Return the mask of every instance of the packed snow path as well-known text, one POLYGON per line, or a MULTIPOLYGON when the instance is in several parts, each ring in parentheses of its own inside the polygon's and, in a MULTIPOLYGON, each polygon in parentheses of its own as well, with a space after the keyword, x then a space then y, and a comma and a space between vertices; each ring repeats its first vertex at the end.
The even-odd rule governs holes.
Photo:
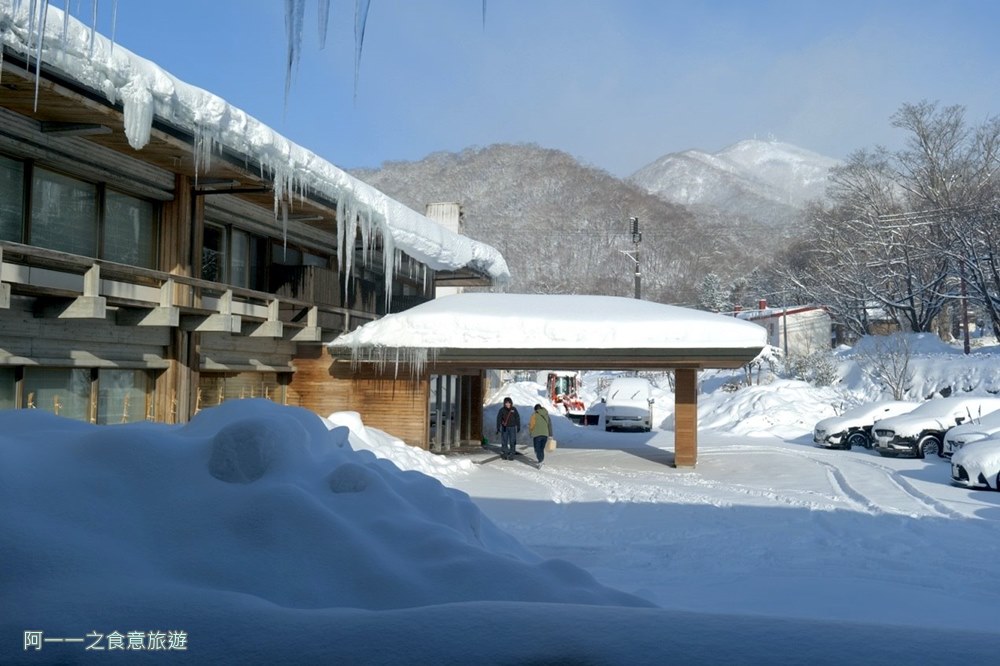
POLYGON ((515 462, 496 459, 451 483, 469 494, 492 519, 542 556, 563 558, 587 569, 602 582, 646 598, 665 608, 708 612, 759 613, 807 618, 856 620, 919 626, 996 630, 991 608, 1000 607, 1000 581, 993 574, 992 552, 1000 547, 1000 494, 952 487, 948 463, 940 459, 883 459, 869 450, 835 451, 813 447, 805 438, 788 442, 776 438, 702 434, 696 470, 671 468, 672 432, 606 433, 599 428, 573 427, 561 431, 559 450, 547 455, 544 468, 535 470, 530 445, 515 462), (637 570, 645 585, 636 588, 637 570))

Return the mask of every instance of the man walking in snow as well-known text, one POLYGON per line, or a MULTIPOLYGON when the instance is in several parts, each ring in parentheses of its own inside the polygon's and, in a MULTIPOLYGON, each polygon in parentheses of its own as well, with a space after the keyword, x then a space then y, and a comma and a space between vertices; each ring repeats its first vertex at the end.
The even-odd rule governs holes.
POLYGON ((537 464, 538 469, 542 466, 546 446, 549 438, 553 433, 550 415, 546 409, 540 404, 536 404, 529 421, 529 432, 533 439, 533 445, 536 456, 537 464))
POLYGON ((513 460, 516 453, 516 440, 520 427, 520 417, 518 411, 514 408, 511 397, 504 397, 503 406, 498 412, 496 430, 501 438, 501 457, 506 460, 513 460))

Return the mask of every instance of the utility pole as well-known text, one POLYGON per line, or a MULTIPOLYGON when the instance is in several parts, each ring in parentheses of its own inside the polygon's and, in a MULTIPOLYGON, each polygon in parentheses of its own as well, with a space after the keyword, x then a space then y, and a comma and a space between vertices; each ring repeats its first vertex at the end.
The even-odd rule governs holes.
POLYGON ((630 217, 630 224, 632 237, 632 241, 635 247, 633 256, 635 267, 634 279, 635 285, 635 299, 641 299, 641 278, 639 254, 639 244, 641 240, 641 233, 639 230, 639 221, 638 217, 630 217))

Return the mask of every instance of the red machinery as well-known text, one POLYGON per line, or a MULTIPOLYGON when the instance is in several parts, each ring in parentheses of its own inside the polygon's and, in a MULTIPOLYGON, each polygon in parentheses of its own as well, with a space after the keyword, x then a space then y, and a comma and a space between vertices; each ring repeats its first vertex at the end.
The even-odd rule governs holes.
POLYGON ((586 407, 584 403, 578 396, 580 381, 579 373, 573 372, 549 372, 547 379, 547 392, 549 399, 554 405, 562 407, 568 418, 575 420, 582 420, 586 412, 586 407))

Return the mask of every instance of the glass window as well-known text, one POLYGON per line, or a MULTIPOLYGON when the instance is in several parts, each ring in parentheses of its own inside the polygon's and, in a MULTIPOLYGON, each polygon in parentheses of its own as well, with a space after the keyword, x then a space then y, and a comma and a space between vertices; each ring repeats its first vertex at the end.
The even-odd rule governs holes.
POLYGON ((11 409, 16 407, 16 382, 15 369, 11 367, 0 367, 0 409, 11 409))
POLYGON ((302 264, 308 266, 313 266, 323 268, 327 268, 328 261, 323 257, 306 252, 303 255, 302 264))
POLYGON ((148 393, 151 379, 146 371, 136 370, 101 369, 98 373, 98 401, 97 422, 103 424, 124 423, 142 421, 151 415, 148 411, 150 405, 148 393))
POLYGON ((267 250, 268 244, 265 238, 254 236, 250 236, 250 277, 249 288, 261 291, 268 291, 267 263, 267 250))
POLYGON ((0 157, 0 240, 22 242, 23 208, 24 193, 23 189, 24 169, 22 163, 5 158, 0 157))
POLYGON ((30 231, 30 243, 36 246, 96 258, 97 220, 97 190, 95 185, 37 168, 33 171, 30 231))
POLYGON ((244 372, 240 373, 210 373, 202 372, 199 377, 199 384, 197 394, 197 402, 199 409, 218 405, 227 400, 253 398, 265 398, 281 403, 285 401, 284 380, 281 374, 275 373, 244 372))
POLYGON ((250 271, 249 263, 250 243, 250 235, 243 231, 234 229, 232 232, 232 237, 231 250, 232 254, 231 267, 231 282, 234 286, 247 287, 249 283, 250 271))
POLYGON ((85 421, 89 420, 91 387, 90 369, 26 367, 24 371, 23 407, 40 409, 66 417, 85 421))
POLYGON ((302 264, 302 253, 298 250, 281 242, 272 242, 272 260, 274 264, 294 266, 298 266, 302 264))
POLYGON ((267 284, 265 270, 267 245, 264 239, 241 230, 233 229, 231 245, 231 285, 258 290, 265 290, 267 284))
POLYGON ((108 190, 106 195, 103 237, 103 258, 120 263, 149 268, 156 268, 156 228, 155 211, 153 203, 108 190))
POLYGON ((218 282, 226 282, 226 231, 224 227, 207 224, 205 225, 202 255, 202 279, 218 282))

